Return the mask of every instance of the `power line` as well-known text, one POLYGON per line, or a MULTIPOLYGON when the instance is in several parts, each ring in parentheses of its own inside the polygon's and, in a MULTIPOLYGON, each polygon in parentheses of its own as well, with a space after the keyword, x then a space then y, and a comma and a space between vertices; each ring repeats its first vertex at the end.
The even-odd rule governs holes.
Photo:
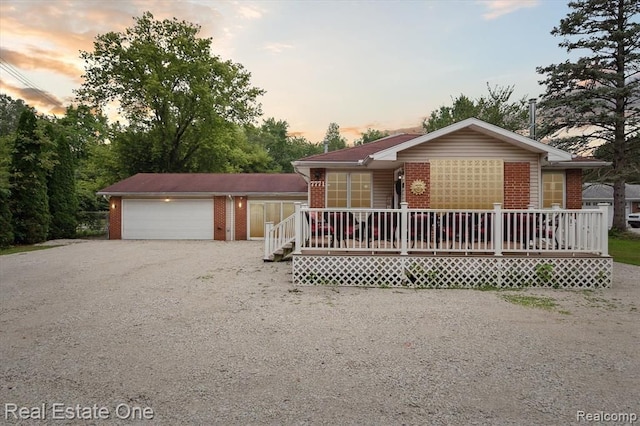
POLYGON ((28 88, 33 90, 38 93, 38 95, 52 103, 56 105, 60 105, 61 103, 59 100, 50 95, 39 87, 25 76, 21 72, 0 56, 0 68, 4 69, 7 73, 16 79, 22 84, 28 88))

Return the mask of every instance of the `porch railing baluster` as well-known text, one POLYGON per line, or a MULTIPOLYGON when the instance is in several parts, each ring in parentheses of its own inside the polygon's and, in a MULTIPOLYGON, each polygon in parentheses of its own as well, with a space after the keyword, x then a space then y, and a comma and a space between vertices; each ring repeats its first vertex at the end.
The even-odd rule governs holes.
MULTIPOLYGON (((556 253, 585 253, 607 255, 607 206, 599 206, 599 210, 563 210, 555 206, 551 209, 503 209, 501 204, 497 202, 491 210, 408 209, 408 203, 401 203, 401 209, 369 209, 313 208, 296 203, 295 219, 290 226, 295 229, 295 245, 294 254, 300 254, 307 250, 327 250, 337 254, 344 252, 378 253, 421 254, 437 255, 441 253, 482 254, 501 256, 506 253, 530 255, 556 253)), ((283 243, 283 234, 290 231, 275 231, 276 227, 272 227, 271 236, 265 235, 265 256, 279 244, 283 243)))

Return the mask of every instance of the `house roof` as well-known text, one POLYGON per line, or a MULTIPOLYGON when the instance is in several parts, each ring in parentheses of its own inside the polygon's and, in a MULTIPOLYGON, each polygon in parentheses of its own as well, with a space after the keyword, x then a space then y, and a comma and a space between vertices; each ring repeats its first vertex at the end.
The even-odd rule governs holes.
POLYGON ((475 118, 469 118, 433 132, 425 134, 403 134, 390 136, 370 143, 327 153, 307 157, 293 162, 294 168, 298 169, 302 167, 319 167, 337 165, 365 165, 371 161, 396 161, 398 152, 423 144, 464 129, 470 129, 533 152, 545 154, 550 164, 559 167, 598 167, 609 164, 605 162, 576 158, 570 153, 496 126, 475 118))
MULTIPOLYGON (((613 184, 599 183, 585 183, 583 186, 583 200, 587 201, 613 201, 613 184)), ((625 197, 627 201, 640 201, 640 184, 625 184, 625 197)))
POLYGON ((378 140, 348 148, 315 155, 303 158, 297 161, 304 162, 354 162, 363 161, 370 156, 378 152, 398 145, 420 136, 420 134, 406 134, 405 133, 388 136, 378 140))
POLYGON ((246 174, 182 173, 139 173, 105 188, 99 191, 97 195, 166 195, 170 194, 191 195, 292 195, 301 196, 307 194, 307 184, 303 177, 297 174, 272 174, 262 173, 246 174))

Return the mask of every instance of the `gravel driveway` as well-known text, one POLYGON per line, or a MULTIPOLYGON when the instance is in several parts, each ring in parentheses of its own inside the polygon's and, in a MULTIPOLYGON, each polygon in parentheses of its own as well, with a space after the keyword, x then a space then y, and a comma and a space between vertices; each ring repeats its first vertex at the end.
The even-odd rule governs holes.
POLYGON ((61 423, 53 418, 65 418, 69 423, 128 424, 354 424, 371 425, 404 424, 569 424, 593 416, 640 415, 640 267, 615 264, 613 288, 595 291, 526 290, 522 291, 428 290, 292 287, 290 263, 263 263, 261 242, 86 241, 45 250, 0 257, 0 400, 5 414, 0 423, 18 424, 16 417, 45 417, 43 422, 31 419, 22 424, 61 423), (558 306, 549 310, 513 304, 504 299, 505 293, 553 297, 558 306))

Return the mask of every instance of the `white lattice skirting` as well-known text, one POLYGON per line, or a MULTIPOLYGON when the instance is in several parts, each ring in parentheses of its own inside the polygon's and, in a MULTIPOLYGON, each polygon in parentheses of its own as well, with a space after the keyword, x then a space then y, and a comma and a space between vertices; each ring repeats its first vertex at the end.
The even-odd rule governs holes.
POLYGON ((506 288, 524 287, 573 288, 589 289, 611 287, 613 258, 607 257, 515 257, 469 256, 408 257, 404 256, 322 256, 294 255, 292 263, 293 271, 293 281, 295 285, 323 285, 379 287, 444 288, 473 288, 487 286, 506 288))

